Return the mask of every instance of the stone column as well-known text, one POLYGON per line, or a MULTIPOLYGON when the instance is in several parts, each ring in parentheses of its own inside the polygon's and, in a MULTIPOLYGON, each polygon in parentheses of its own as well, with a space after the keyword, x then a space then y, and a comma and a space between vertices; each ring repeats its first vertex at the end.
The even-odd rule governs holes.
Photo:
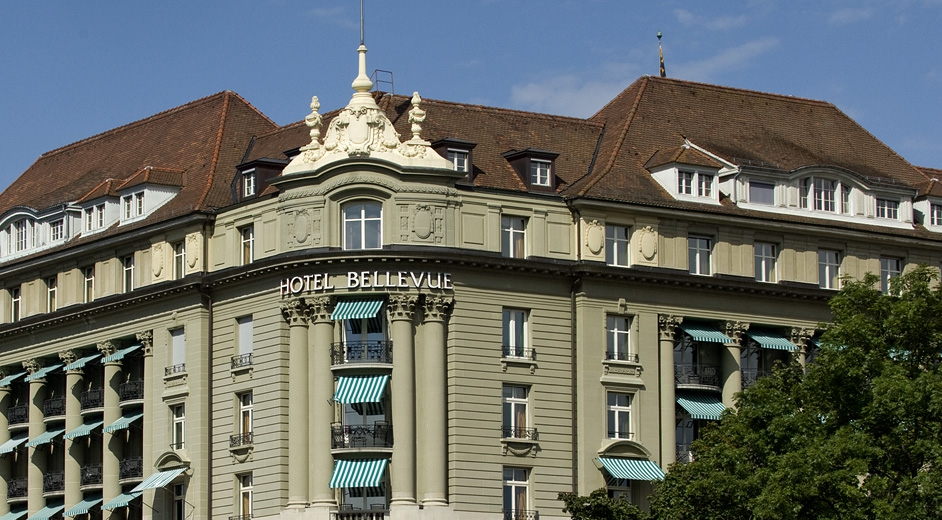
MULTIPOLYGON (((308 310, 303 300, 295 299, 284 302, 281 307, 283 315, 289 326, 289 380, 288 453, 289 457, 288 508, 303 509, 308 505, 309 475, 311 468, 309 458, 309 416, 308 331, 308 310)), ((328 471, 328 468, 312 468, 316 471, 328 471)))
MULTIPOLYGON (((153 332, 149 330, 136 333, 136 339, 141 345, 143 357, 143 367, 142 378, 143 382, 142 435, 142 465, 144 478, 148 477, 153 468, 154 460, 153 439, 154 423, 153 397, 156 383, 160 379, 154 378, 153 369, 153 332)), ((144 504, 154 504, 155 490, 149 490, 144 493, 144 504)), ((144 507, 142 511, 142 518, 151 518, 155 515, 150 507, 144 507)))
POLYGON ((669 315, 658 315, 659 340, 660 396, 661 466, 665 469, 676 460, 676 405, 674 355, 674 346, 676 327, 682 323, 683 317, 669 315))
POLYGON ((419 386, 417 396, 422 396, 422 404, 418 409, 418 424, 423 425, 417 432, 419 446, 422 446, 420 472, 423 476, 421 494, 424 507, 447 506, 447 392, 446 383, 447 367, 446 363, 447 333, 445 322, 452 308, 453 300, 450 296, 427 295, 424 304, 424 311, 422 355, 424 360, 424 372, 418 382, 419 386))
POLYGON ((331 448, 331 425, 334 419, 334 407, 332 399, 334 391, 334 380, 331 368, 332 364, 331 351, 334 335, 334 323, 331 317, 333 303, 330 296, 320 296, 307 300, 311 322, 310 396, 310 467, 311 483, 310 496, 315 512, 316 518, 329 518, 331 511, 336 509, 337 505, 334 492, 329 486, 333 463, 331 448))
POLYGON ((391 335, 394 349, 391 388, 392 423, 394 443, 390 472, 392 492, 390 513, 392 520, 416 518, 418 506, 416 499, 416 475, 415 458, 416 452, 415 425, 415 372, 413 322, 417 297, 413 295, 392 295, 387 305, 387 312, 391 327, 391 335))
MULTIPOLYGON (((121 494, 121 487, 119 483, 119 469, 122 452, 122 445, 120 435, 103 432, 102 439, 102 499, 107 502, 121 494)), ((117 421, 121 416, 119 391, 121 367, 120 361, 112 361, 104 364, 103 394, 103 428, 117 421)), ((96 346, 104 357, 114 354, 117 347, 110 341, 103 341, 96 346)), ((120 510, 103 511, 103 520, 121 520, 124 513, 120 510)))
MULTIPOLYGON (((4 455, 0 455, 0 516, 10 512, 9 504, 7 500, 8 494, 8 483, 12 477, 13 453, 4 455)), ((10 387, 0 387, 0 444, 7 442, 10 438, 8 419, 7 414, 11 399, 12 399, 10 387)), ((0 372, 0 377, 4 377, 11 374, 0 372)))
POLYGON ((741 353, 741 347, 744 333, 748 330, 750 324, 742 322, 731 322, 726 322, 726 333, 733 341, 725 345, 725 351, 722 356, 721 367, 722 401, 727 408, 733 408, 735 395, 742 390, 741 353))
POLYGON ((791 331, 791 341, 796 345, 797 349, 795 353, 796 358, 802 367, 806 367, 807 356, 811 338, 814 336, 815 330, 806 328, 794 327, 791 331))
MULTIPOLYGON (((43 496, 43 482, 46 465, 46 457, 49 447, 42 445, 28 448, 27 486, 28 490, 28 511, 30 515, 34 514, 45 506, 45 500, 43 496)), ((28 439, 34 439, 45 432, 43 405, 46 395, 46 378, 40 378, 29 381, 28 430, 28 439)), ((22 363, 29 375, 32 375, 42 368, 37 359, 31 359, 22 363)))
MULTIPOLYGON (((68 508, 81 501, 83 496, 80 487, 81 467, 84 462, 84 438, 64 440, 65 457, 64 462, 64 502, 68 508)), ((81 426, 83 422, 81 414, 81 404, 80 397, 83 390, 83 369, 71 369, 66 372, 65 395, 65 431, 69 432, 81 426)), ((59 354, 61 360, 66 366, 76 361, 78 357, 74 351, 70 350, 59 354)))

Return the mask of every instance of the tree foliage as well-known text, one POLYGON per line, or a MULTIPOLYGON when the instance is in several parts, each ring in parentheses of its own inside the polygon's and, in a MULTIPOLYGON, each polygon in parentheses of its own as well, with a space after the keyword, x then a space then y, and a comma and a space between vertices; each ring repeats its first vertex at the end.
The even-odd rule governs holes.
POLYGON ((589 496, 580 496, 573 493, 560 493, 558 498, 565 503, 563 511, 569 513, 573 520, 640 520, 647 518, 640 509, 626 500, 619 498, 610 498, 605 487, 592 492, 589 496))
POLYGON ((692 445, 697 458, 689 464, 675 464, 651 497, 652 516, 663 520, 820 519, 912 520, 942 518, 942 327, 942 290, 934 283, 935 273, 921 267, 894 280, 894 296, 875 291, 876 277, 848 283, 830 302, 833 320, 826 328, 816 360, 805 370, 797 363, 779 368, 739 395, 736 407, 692 445))

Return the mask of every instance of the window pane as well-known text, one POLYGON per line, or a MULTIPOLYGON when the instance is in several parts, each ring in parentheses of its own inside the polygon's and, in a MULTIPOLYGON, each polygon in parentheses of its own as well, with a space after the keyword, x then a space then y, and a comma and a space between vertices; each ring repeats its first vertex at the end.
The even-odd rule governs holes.
POLYGON ((381 221, 377 220, 370 220, 365 222, 366 226, 365 241, 364 248, 380 248, 381 246, 380 240, 381 228, 381 221))
POLYGON ((357 220, 347 221, 345 231, 345 249, 360 249, 361 247, 360 240, 361 242, 361 221, 357 220))
POLYGON ((749 183, 749 202, 756 204, 774 205, 774 184, 751 181, 749 183))

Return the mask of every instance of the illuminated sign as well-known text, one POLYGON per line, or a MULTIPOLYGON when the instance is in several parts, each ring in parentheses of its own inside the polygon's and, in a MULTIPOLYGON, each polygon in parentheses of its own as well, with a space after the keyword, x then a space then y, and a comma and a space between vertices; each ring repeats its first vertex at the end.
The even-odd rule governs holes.
POLYGON ((282 297, 308 293, 315 293, 335 290, 340 281, 346 282, 339 288, 354 289, 411 288, 453 290, 453 284, 450 273, 401 271, 394 272, 388 271, 350 271, 345 274, 320 273, 296 276, 282 279, 280 283, 280 293, 282 297))

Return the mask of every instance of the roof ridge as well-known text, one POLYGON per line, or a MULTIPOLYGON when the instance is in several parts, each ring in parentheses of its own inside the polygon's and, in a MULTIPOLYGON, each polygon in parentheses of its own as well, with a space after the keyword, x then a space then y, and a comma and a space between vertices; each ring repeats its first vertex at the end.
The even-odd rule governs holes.
POLYGON ((726 91, 733 91, 744 94, 762 97, 781 99, 791 101, 796 101, 825 106, 835 106, 834 104, 826 101, 811 98, 766 92, 753 89, 748 89, 680 79, 676 78, 664 78, 656 76, 647 75, 643 77, 656 82, 676 83, 708 88, 713 90, 726 91))
MULTIPOLYGON (((459 102, 422 97, 422 101, 423 105, 427 103, 460 106, 480 110, 484 112, 505 113, 512 113, 531 116, 536 116, 548 119, 553 119, 587 123, 592 125, 601 126, 600 123, 584 118, 554 114, 501 107, 490 106, 471 103, 459 102)), ((407 100, 411 97, 396 94, 384 93, 391 97, 400 97, 407 100)))
POLYGON ((260 116, 273 125, 277 127, 279 125, 270 118, 254 105, 242 96, 236 92, 231 90, 226 90, 224 92, 234 97, 250 108, 260 116))
POLYGON ((213 155, 207 172, 205 185, 202 192, 193 207, 194 210, 201 208, 204 204, 212 187, 216 174, 220 152, 225 131, 226 123, 230 109, 231 91, 224 91, 223 105, 220 110, 220 115, 216 137, 213 149, 213 155))
POLYGON ((100 188, 105 185, 110 184, 117 182, 123 182, 133 177, 133 173, 131 176, 126 179, 118 179, 109 177, 103 180, 97 184, 90 190, 89 190, 84 194, 76 199, 76 201, 83 201, 87 197, 96 191, 100 188))
POLYGON ((623 93, 628 91, 632 89, 635 85, 646 80, 649 76, 641 76, 626 87, 613 97, 603 106, 587 119, 593 120, 606 109, 614 103, 623 93))
POLYGON ((40 155, 38 159, 46 158, 68 150, 121 132, 153 121, 213 100, 218 97, 224 96, 228 91, 221 91, 157 113, 125 124, 57 148, 48 151, 40 155))

